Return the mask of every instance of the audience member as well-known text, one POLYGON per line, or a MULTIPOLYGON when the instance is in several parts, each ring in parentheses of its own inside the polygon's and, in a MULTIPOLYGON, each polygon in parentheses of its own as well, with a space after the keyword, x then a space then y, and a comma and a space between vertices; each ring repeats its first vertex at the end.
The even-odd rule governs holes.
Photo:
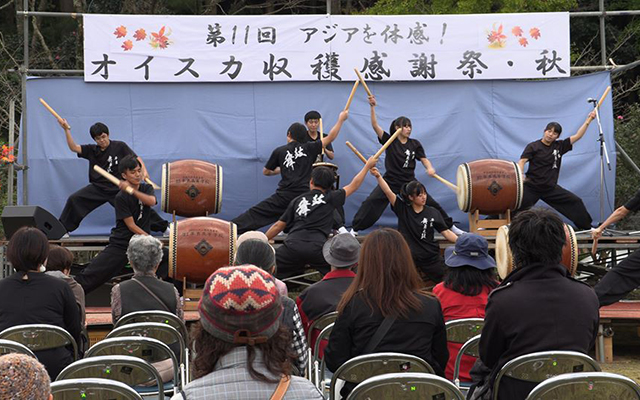
POLYGON ((69 285, 75 297, 80 312, 81 320, 81 326, 85 327, 85 294, 83 288, 70 275, 74 257, 72 253, 66 248, 56 245, 50 245, 49 254, 46 265, 47 270, 46 274, 52 276, 62 279, 69 285))
MULTIPOLYGON (((7 258, 17 272, 0 281, 0 331, 17 325, 28 324, 48 324, 60 327, 68 331, 78 344, 81 336, 80 313, 73 292, 67 283, 60 279, 44 274, 46 270, 45 265, 49 252, 49 245, 46 237, 38 228, 28 227, 22 227, 12 237, 8 245, 7 258)), ((38 360, 44 364, 51 378, 55 379, 60 371, 73 361, 73 352, 71 348, 60 347, 35 352, 38 360)))
POLYGON ((0 357, 0 400, 52 400, 50 385, 50 379, 44 366, 34 358, 23 354, 18 354, 12 353, 0 357))
MULTIPOLYGON (((418 356, 430 364, 438 375, 443 376, 448 357, 445 328, 441 307, 436 298, 429 293, 421 289, 422 283, 412 259, 410 249, 403 237, 398 231, 386 228, 375 231, 368 235, 362 246, 358 268, 358 274, 343 296, 338 306, 339 315, 333 328, 325 354, 327 368, 334 372, 345 362, 358 355, 380 352, 398 352, 418 356), (375 336, 381 337, 378 343, 371 342, 375 336)), ((340 393, 345 396, 354 388, 352 384, 346 383, 340 393)))
MULTIPOLYGON (((280 318, 282 324, 291 330, 292 336, 292 347, 296 357, 295 367, 297 368, 297 374, 302 375, 304 371, 308 356, 308 349, 305 334, 300 315, 293 300, 283 295, 279 289, 279 291, 282 297, 283 311, 280 318)), ((270 244, 259 239, 248 239, 239 244, 236 254, 235 265, 254 265, 262 269, 273 276, 275 272, 275 254, 270 244)))
MULTIPOLYGON (((448 247, 445 252, 445 263, 448 267, 444 277, 444 281, 434 287, 433 292, 440 301, 445 322, 452 320, 468 318, 484 318, 486 305, 489 294, 499 284, 495 277, 495 261, 488 253, 488 241, 480 235, 468 233, 459 236, 454 246, 448 247)), ((447 379, 453 379, 455 360, 463 343, 448 341, 449 359, 445 372, 447 379)), ((475 361, 475 357, 464 355, 462 360, 459 378, 461 382, 471 382, 469 372, 475 361)))
MULTIPOLYGON (((518 213, 512 221, 509 231, 509 245, 515 265, 514 269, 490 295, 486 309, 485 323, 481 336, 479 351, 480 356, 470 373, 475 384, 471 389, 472 399, 493 399, 493 383, 498 372, 507 362, 519 356, 539 351, 568 350, 587 353, 595 342, 599 319, 598 300, 592 288, 582 282, 572 279, 567 269, 560 264, 565 238, 564 224, 556 214, 547 209, 532 209, 518 213)), ((498 400, 524 400, 537 383, 519 380, 505 375, 500 382, 498 400)))
MULTIPOLYGON (((247 240, 252 239, 260 240, 266 243, 269 243, 269 239, 267 238, 266 234, 260 231, 249 231, 240 235, 237 239, 236 245, 239 247, 243 242, 247 240)), ((286 284, 282 281, 276 278, 275 281, 281 296, 288 296, 288 290, 286 284)), ((274 271, 270 271, 264 268, 268 272, 272 274, 275 279, 275 260, 273 266, 274 271)), ((271 248, 275 255, 275 249, 271 248)), ((259 266, 258 264, 250 263, 259 266)))
POLYGON ((192 370, 195 379, 185 386, 184 392, 175 396, 171 400, 202 400, 216 398, 231 400, 267 400, 281 385, 289 384, 283 399, 290 400, 324 399, 309 380, 291 375, 293 357, 289 343, 291 339, 289 330, 281 326, 282 298, 275 286, 273 277, 261 269, 254 266, 246 265, 219 269, 207 279, 199 307, 200 321, 196 324, 191 341, 196 353, 192 370))
MULTIPOLYGON (((297 297, 296 301, 302 320, 304 330, 308 335, 310 327, 316 319, 328 313, 336 311, 338 303, 343 294, 351 284, 355 276, 353 269, 357 264, 360 250, 360 244, 354 236, 348 233, 343 233, 335 236, 327 241, 323 247, 323 257, 331 267, 331 271, 324 276, 322 280, 307 288, 297 297)), ((309 346, 313 349, 317 337, 320 332, 316 329, 311 335, 309 346)), ((322 343, 319 349, 319 357, 322 357, 326 343, 322 343)))

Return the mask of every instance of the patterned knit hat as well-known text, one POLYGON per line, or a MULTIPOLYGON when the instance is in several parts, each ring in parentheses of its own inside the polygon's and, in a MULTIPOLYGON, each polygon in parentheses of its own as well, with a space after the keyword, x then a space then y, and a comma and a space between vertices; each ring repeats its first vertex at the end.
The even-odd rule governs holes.
POLYGON ((50 392, 50 379, 45 367, 34 358, 26 355, 12 353, 0 357, 0 399, 4 400, 17 399, 43 400, 48 399, 50 392))
POLYGON ((280 315, 283 309, 280 295, 273 277, 261 269, 252 265, 244 265, 232 267, 220 268, 208 278, 198 307, 201 325, 211 335, 226 342, 252 345, 266 342, 278 329, 280 325, 280 315))

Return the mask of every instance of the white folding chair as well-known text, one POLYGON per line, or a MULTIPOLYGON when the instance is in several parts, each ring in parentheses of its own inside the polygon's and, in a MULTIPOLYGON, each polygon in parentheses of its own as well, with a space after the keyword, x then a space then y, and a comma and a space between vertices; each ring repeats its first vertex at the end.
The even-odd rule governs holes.
POLYGON ((33 352, 62 347, 71 346, 73 350, 73 357, 74 361, 78 359, 78 346, 75 340, 68 331, 62 328, 57 326, 45 324, 27 324, 25 325, 19 325, 3 330, 0 334, 0 339, 5 339, 20 343, 27 347, 33 352))
POLYGON ((54 400, 75 400, 79 399, 88 400, 101 400, 105 399, 114 400, 142 400, 142 397, 133 389, 127 385, 117 381, 107 379, 95 378, 87 378, 83 379, 73 379, 51 382, 51 392, 54 400))
POLYGON ((528 396, 526 400, 553 400, 557 399, 568 400, 588 400, 611 399, 640 400, 640 386, 633 380, 621 375, 602 372, 586 372, 584 373, 572 373, 559 375, 548 379, 536 386, 528 396))
POLYGON ((450 400, 464 400, 465 398, 456 386, 448 380, 432 374, 424 373, 390 373, 372 377, 365 380, 356 386, 347 398, 347 400, 392 399, 427 399, 450 400))

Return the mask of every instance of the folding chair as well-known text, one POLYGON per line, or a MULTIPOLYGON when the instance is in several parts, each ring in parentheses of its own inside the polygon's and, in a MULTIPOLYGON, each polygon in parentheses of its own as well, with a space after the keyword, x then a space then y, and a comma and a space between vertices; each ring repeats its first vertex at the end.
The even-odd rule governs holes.
POLYGON ((325 371, 324 353, 322 357, 319 356, 320 343, 324 340, 328 340, 331 333, 333 327, 335 323, 330 323, 321 330, 318 336, 314 345, 313 354, 313 363, 312 370, 313 374, 312 381, 316 386, 319 390, 323 391, 325 371))
MULTIPOLYGON (((133 337, 118 337, 105 339, 93 345, 85 354, 85 358, 100 356, 122 355, 129 356, 138 357, 151 364, 162 360, 171 359, 173 366, 173 380, 163 385, 163 389, 165 393, 172 392, 174 396, 184 386, 180 380, 180 364, 175 354, 167 345, 156 339, 137 336, 133 337)), ((149 391, 140 391, 145 394, 149 394, 158 388, 149 388, 149 391)))
POLYGON ((564 374, 547 379, 534 388, 532 392, 528 395, 527 400, 553 400, 557 399, 570 400, 588 400, 611 399, 640 400, 640 386, 633 380, 621 375, 602 372, 587 372, 583 373, 578 373, 564 374))
POLYGON ((186 345, 181 333, 168 324, 160 323, 147 322, 145 323, 136 323, 123 325, 116 328, 107 334, 106 338, 136 336, 150 337, 158 340, 166 344, 171 348, 179 347, 180 377, 180 382, 186 383, 186 345))
POLYGON ((74 400, 78 399, 95 400, 109 399, 118 400, 142 400, 142 398, 137 392, 127 385, 120 382, 106 379, 94 378, 87 378, 85 379, 70 379, 51 383, 51 390, 54 400, 74 400))
POLYGON ((535 383, 539 383, 551 377, 563 374, 581 372, 600 372, 601 369, 598 363, 589 356, 582 353, 571 351, 543 351, 524 355, 511 360, 502 367, 495 379, 493 387, 494 396, 494 400, 498 400, 499 387, 501 379, 505 376, 527 382, 535 383))
POLYGON ((445 323, 446 334, 448 342, 453 342, 462 344, 464 343, 473 337, 480 334, 484 325, 484 320, 481 318, 467 318, 465 319, 452 320, 445 323))
POLYGON ((30 356, 37 359, 35 355, 29 348, 22 344, 11 340, 0 339, 0 356, 12 353, 16 353, 23 354, 30 356))
POLYGON ((416 356, 406 354, 386 352, 384 353, 376 353, 363 355, 355 357, 341 365, 335 372, 332 377, 330 387, 330 399, 335 400, 335 389, 337 380, 340 379, 347 382, 360 384, 367 379, 376 376, 385 374, 404 373, 414 372, 418 373, 435 374, 433 368, 424 360, 416 356))
MULTIPOLYGON (((129 313, 121 317, 114 326, 115 329, 123 325, 144 322, 154 322, 167 324, 173 327, 181 333, 185 344, 189 344, 189 338, 188 331, 184 322, 176 315, 166 311, 155 310, 151 311, 141 311, 129 313)), ((189 369, 190 365, 190 357, 188 345, 185 348, 185 375, 190 378, 190 373, 189 369)))
POLYGON ((9 340, 23 344, 33 352, 61 347, 72 346, 73 350, 74 361, 78 359, 78 346, 76 342, 69 332, 62 328, 57 326, 44 324, 30 324, 26 325, 19 325, 6 329, 0 333, 0 339, 4 339, 9 340))
MULTIPOLYGON (((162 380, 156 369, 149 363, 137 357, 125 356, 101 356, 82 359, 71 364, 61 371, 55 381, 62 381, 68 379, 95 378, 100 378, 109 379, 123 383, 133 387, 140 387, 154 381, 159 388, 162 384, 162 380)), ((157 394, 158 400, 164 400, 164 392, 160 390, 157 394)))
POLYGON ((390 373, 369 378, 357 385, 347 398, 347 400, 384 399, 415 399, 464 400, 465 398, 456 386, 449 381, 436 375, 425 373, 390 373))
POLYGON ((479 358, 479 341, 482 335, 476 335, 465 342, 459 351, 456 357, 454 367, 453 381, 456 386, 462 390, 468 390, 468 387, 464 389, 462 387, 459 379, 461 362, 464 355, 467 355, 479 358))
POLYGON ((311 341, 314 331, 321 331, 328 325, 334 323, 337 318, 338 312, 334 311, 321 316, 314 321, 309 328, 307 334, 307 342, 309 346, 308 365, 307 375, 308 379, 312 380, 313 369, 314 354, 318 354, 318 352, 313 353, 311 341))

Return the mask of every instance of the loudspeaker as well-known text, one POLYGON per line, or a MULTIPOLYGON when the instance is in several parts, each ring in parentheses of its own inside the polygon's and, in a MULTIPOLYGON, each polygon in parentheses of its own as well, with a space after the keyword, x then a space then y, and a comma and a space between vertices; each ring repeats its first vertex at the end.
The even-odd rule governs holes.
POLYGON ((1 218, 5 234, 8 240, 21 227, 26 226, 37 227, 46 235, 49 240, 58 240, 67 232, 65 228, 59 220, 46 210, 38 206, 6 206, 2 214, 1 218))

